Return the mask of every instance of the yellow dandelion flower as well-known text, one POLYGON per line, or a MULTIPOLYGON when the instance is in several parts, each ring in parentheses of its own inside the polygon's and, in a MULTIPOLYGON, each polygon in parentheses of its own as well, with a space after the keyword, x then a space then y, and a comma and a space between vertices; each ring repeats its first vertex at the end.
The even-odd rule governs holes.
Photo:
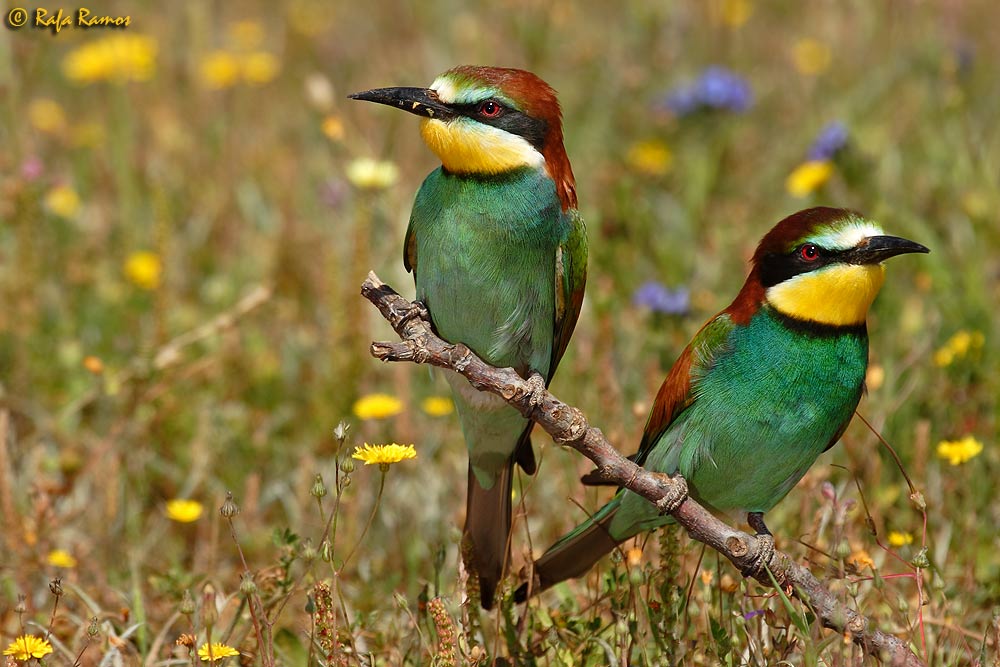
POLYGON ((148 251, 137 251, 129 255, 124 265, 124 273, 129 282, 142 289, 149 290, 155 290, 160 286, 162 274, 162 262, 158 254, 148 251))
POLYGON ((820 74, 828 69, 832 59, 832 53, 830 47, 824 43, 814 39, 807 38, 798 40, 793 48, 793 61, 796 68, 801 74, 812 76, 820 74))
POLYGON ((231 657, 240 655, 239 651, 232 647, 221 643, 212 643, 211 648, 207 642, 198 649, 198 655, 202 661, 210 661, 215 662, 223 659, 227 657, 231 657))
POLYGON ((397 397, 382 393, 376 393, 361 397, 353 404, 352 409, 353 413, 360 419, 383 419, 394 416, 402 412, 403 408, 402 402, 397 397))
POLYGON ((199 60, 198 69, 199 78, 205 88, 212 90, 219 90, 233 86, 238 82, 240 75, 240 62, 234 54, 224 50, 216 50, 205 55, 199 60))
POLYGON ((936 350, 933 356, 933 361, 936 366, 941 367, 949 366, 954 360, 954 353, 947 347, 943 347, 937 350, 936 350))
POLYGON ((279 68, 279 64, 277 58, 271 53, 264 51, 257 51, 249 54, 243 58, 242 65, 242 74, 244 79, 251 84, 263 84, 269 82, 274 79, 278 72, 279 68))
POLYGON ((358 158, 349 163, 346 170, 346 175, 349 182, 360 189, 367 190, 378 190, 385 189, 393 185, 398 177, 398 168, 392 162, 375 160, 370 158, 358 158))
POLYGON ((89 42, 70 52, 63 61, 63 72, 68 79, 77 83, 85 84, 103 81, 127 82, 132 81, 141 82, 150 80, 154 74, 156 58, 158 48, 157 43, 152 37, 136 34, 118 34, 89 42))
POLYGON ((735 29, 744 25, 749 19, 753 12, 753 4, 748 0, 723 0, 719 13, 719 18, 723 24, 735 29))
POLYGON ((795 168, 786 179, 786 190, 794 197, 803 198, 809 195, 825 184, 833 174, 833 166, 831 162, 826 160, 812 160, 804 163, 795 168))
POLYGON ((432 396, 424 399, 421 404, 422 410, 430 416, 437 417, 449 415, 454 411, 454 406, 453 402, 450 398, 442 396, 432 396))
POLYGON ((874 569, 875 564, 868 552, 862 549, 859 549, 854 551, 848 556, 847 561, 852 564, 860 570, 866 567, 874 569))
POLYGON ((75 218, 79 211, 81 204, 79 196, 73 188, 67 185, 58 185, 49 190, 45 197, 44 204, 46 209, 56 216, 66 219, 71 219, 75 218))
POLYGON ((656 139, 650 139, 633 144, 628 151, 626 158, 630 167, 636 171, 651 176, 662 176, 668 172, 672 163, 672 153, 664 142, 656 139))
POLYGON ((638 548, 634 547, 628 549, 626 552, 626 562, 629 568, 633 568, 637 567, 641 564, 643 552, 638 548))
POLYGON ((957 441, 941 441, 937 447, 937 453, 939 458, 946 459, 951 465, 956 466, 964 463, 978 456, 983 451, 983 444, 970 434, 957 441))
POLYGON ((902 547, 913 543, 914 539, 913 535, 911 533, 893 530, 888 533, 888 540, 889 544, 894 547, 902 547))
POLYGON ((33 658, 39 659, 48 654, 53 652, 52 646, 49 642, 34 635, 25 634, 18 637, 4 650, 3 655, 12 656, 15 660, 22 661, 26 661, 33 658))
POLYGON ((342 140, 345 134, 343 121, 338 116, 334 115, 328 115, 323 120, 321 127, 323 134, 332 141, 337 141, 342 140))
POLYGON ((400 445, 395 443, 380 445, 372 445, 365 443, 363 447, 356 447, 351 458, 361 460, 367 465, 375 464, 386 465, 397 463, 403 460, 412 459, 416 457, 414 445, 400 445))
POLYGON ((261 24, 254 20, 242 20, 231 24, 228 28, 228 34, 230 39, 237 47, 247 50, 253 49, 260 45, 264 38, 264 30, 261 24))
POLYGON ((867 369, 865 383, 866 388, 870 391, 876 391, 884 384, 885 374, 884 368, 878 364, 873 364, 867 369))
POLYGON ((204 508, 202 504, 196 500, 184 499, 172 499, 166 502, 166 516, 171 520, 182 523, 190 523, 199 519, 203 512, 204 508))
POLYGON ((77 561, 68 551, 61 549, 54 549, 47 554, 46 560, 49 565, 60 568, 67 568, 67 569, 76 567, 77 561))
POLYGON ((710 586, 714 579, 714 574, 712 570, 703 569, 700 573, 700 577, 701 581, 705 586, 710 586))
POLYGON ((98 357, 94 355, 88 355, 83 358, 82 363, 83 367, 89 372, 95 375, 103 373, 104 368, 103 361, 98 357))
POLYGON ((48 134, 60 134, 66 129, 66 117, 63 108, 53 100, 45 98, 32 100, 28 108, 28 119, 32 126, 39 131, 48 134))

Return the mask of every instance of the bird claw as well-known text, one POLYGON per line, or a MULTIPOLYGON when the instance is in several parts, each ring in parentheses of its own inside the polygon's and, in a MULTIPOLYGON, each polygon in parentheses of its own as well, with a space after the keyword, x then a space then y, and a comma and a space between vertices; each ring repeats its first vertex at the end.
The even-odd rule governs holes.
POLYGON ((683 476, 679 474, 672 476, 662 473, 652 473, 666 490, 665 495, 656 502, 656 506, 660 513, 664 515, 673 513, 688 497, 689 493, 687 483, 683 476))
POLYGON ((764 573, 768 566, 775 551, 774 537, 770 534, 755 534, 757 548, 750 565, 740 571, 744 577, 756 577, 764 573))
POLYGON ((529 407, 533 408, 542 404, 546 391, 546 386, 544 378, 536 372, 534 372, 525 380, 529 386, 527 393, 529 407))
POLYGON ((393 316, 397 326, 401 327, 413 319, 429 319, 429 312, 426 306, 420 301, 413 301, 405 310, 399 311, 394 311, 393 316))

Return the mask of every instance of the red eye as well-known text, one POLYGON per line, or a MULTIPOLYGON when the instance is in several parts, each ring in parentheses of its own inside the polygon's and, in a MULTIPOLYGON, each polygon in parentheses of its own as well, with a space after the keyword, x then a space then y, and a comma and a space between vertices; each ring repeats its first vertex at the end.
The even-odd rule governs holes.
POLYGON ((489 118, 494 118, 500 115, 502 108, 500 104, 493 100, 488 100, 480 104, 478 111, 481 116, 489 118))
POLYGON ((800 249, 800 256, 805 260, 810 262, 815 261, 819 258, 820 254, 817 246, 810 244, 805 244, 800 249))

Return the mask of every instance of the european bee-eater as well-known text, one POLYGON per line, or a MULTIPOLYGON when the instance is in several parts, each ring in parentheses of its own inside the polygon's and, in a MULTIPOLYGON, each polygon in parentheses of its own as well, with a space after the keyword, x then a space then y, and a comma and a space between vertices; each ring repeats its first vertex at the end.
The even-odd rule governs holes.
MULTIPOLYGON (((928 252, 926 246, 884 234, 876 224, 849 210, 821 207, 801 211, 782 220, 759 242, 747 280, 732 304, 704 325, 674 364, 656 396, 635 461, 650 471, 684 475, 691 497, 716 512, 746 511, 750 526, 773 545, 762 517, 793 488, 818 457, 837 442, 849 423, 863 392, 868 358, 867 313, 884 280, 884 260, 903 253, 928 252)), ((586 572, 597 560, 628 538, 671 522, 671 517, 658 514, 654 505, 632 492, 621 490, 590 519, 552 545, 535 564, 533 593, 586 572)))
MULTIPOLYGON (((355 94, 351 98, 391 105, 422 117, 421 136, 443 164, 427 177, 417 193, 405 240, 404 266, 414 273, 417 299, 427 307, 437 333, 447 341, 464 343, 487 362, 497 367, 513 367, 540 390, 549 383, 565 350, 579 316, 586 277, 587 245, 584 223, 578 213, 574 176, 564 147, 560 108, 554 91, 535 74, 517 69, 465 66, 446 71, 427 88, 382 88, 355 94)), ((465 533, 471 545, 484 608, 490 608, 509 553, 513 470, 515 461, 531 475, 537 467, 529 438, 533 423, 496 396, 478 392, 459 374, 447 373, 470 457, 465 533)))

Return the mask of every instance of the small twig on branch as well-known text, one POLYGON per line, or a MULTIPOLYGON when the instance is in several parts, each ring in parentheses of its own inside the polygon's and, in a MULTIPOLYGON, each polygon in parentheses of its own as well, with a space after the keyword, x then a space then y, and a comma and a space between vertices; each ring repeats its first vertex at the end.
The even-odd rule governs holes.
MULTIPOLYGON (((728 526, 690 497, 677 504, 674 499, 686 496, 686 485, 681 477, 647 471, 619 454, 599 429, 590 426, 582 411, 561 401, 546 390, 540 404, 532 405, 533 386, 511 368, 495 368, 485 363, 465 345, 447 343, 433 332, 426 309, 419 304, 408 302, 371 271, 361 288, 362 295, 375 305, 400 337, 401 342, 373 342, 370 353, 379 360, 425 363, 459 372, 477 389, 498 395, 545 430, 559 444, 574 448, 594 462, 602 478, 637 493, 674 517, 693 539, 708 545, 729 559, 741 572, 753 570, 759 549, 757 538, 728 526)), ((784 589, 810 606, 823 626, 847 635, 867 653, 894 667, 916 667, 924 664, 901 639, 874 628, 869 619, 844 605, 805 568, 780 551, 775 550, 766 564, 775 581, 784 589)), ((768 571, 761 569, 754 577, 765 586, 773 587, 768 571)))

